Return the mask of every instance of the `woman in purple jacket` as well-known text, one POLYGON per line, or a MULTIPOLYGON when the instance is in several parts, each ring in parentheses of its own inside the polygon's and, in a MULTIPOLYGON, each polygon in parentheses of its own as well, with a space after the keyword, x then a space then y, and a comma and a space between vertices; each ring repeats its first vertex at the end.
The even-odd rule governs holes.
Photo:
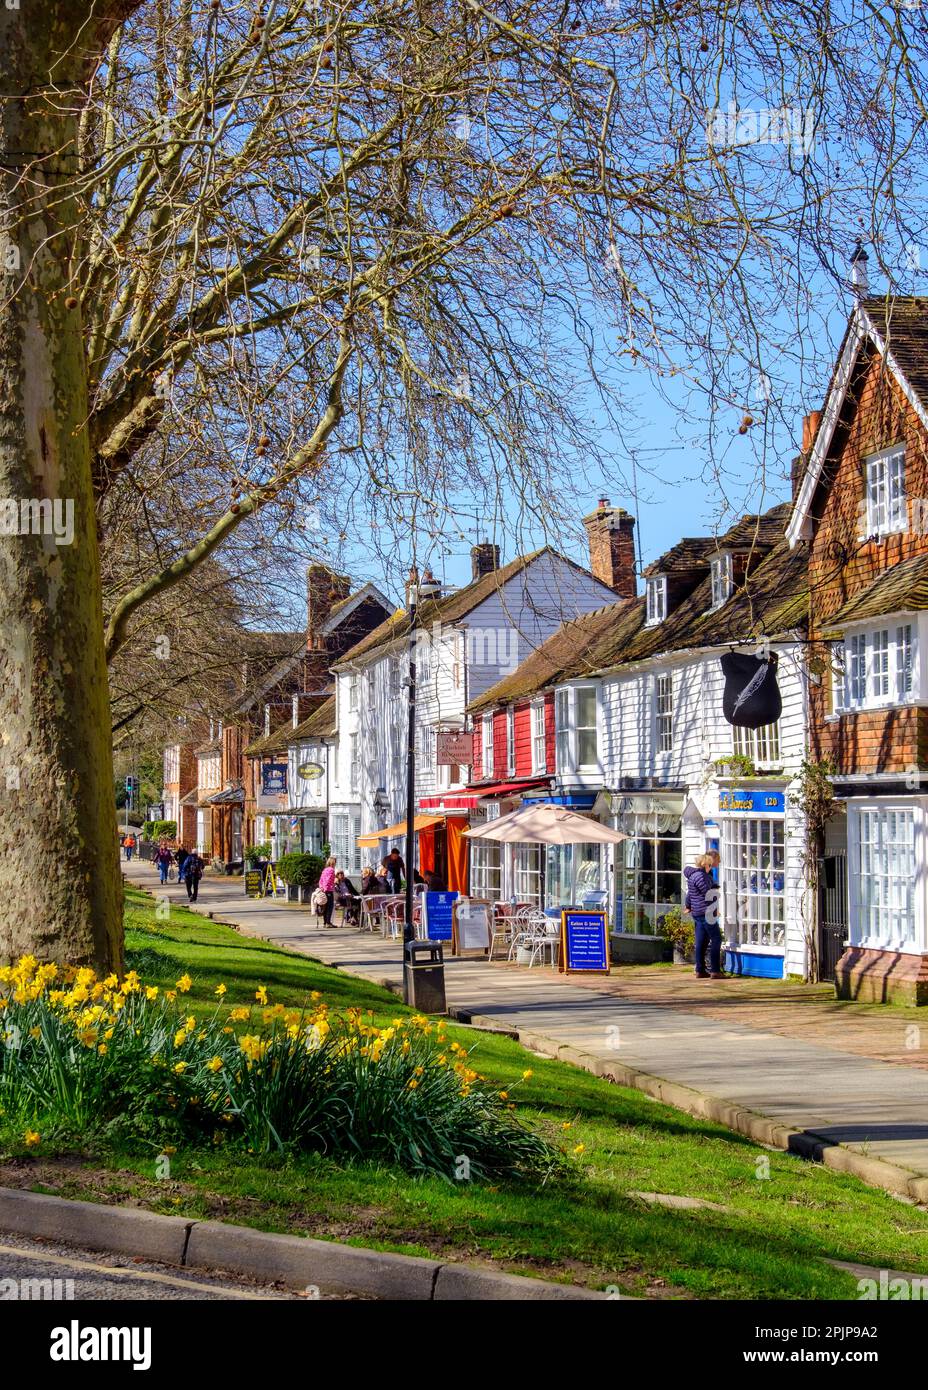
POLYGON ((694 867, 689 866, 683 869, 688 888, 684 907, 692 914, 695 928, 695 973, 698 978, 724 978, 721 968, 721 931, 718 919, 719 909, 719 889, 710 871, 719 864, 719 856, 715 851, 699 856, 694 867), (706 948, 709 952, 709 971, 706 970, 706 948))

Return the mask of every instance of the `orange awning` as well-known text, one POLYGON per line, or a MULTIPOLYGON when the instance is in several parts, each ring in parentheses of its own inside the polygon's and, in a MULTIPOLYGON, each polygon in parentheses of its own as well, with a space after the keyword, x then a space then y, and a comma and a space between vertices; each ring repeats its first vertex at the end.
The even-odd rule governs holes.
MULTIPOLYGON (((357 837, 357 845, 364 847, 375 847, 384 839, 391 839, 406 835, 407 823, 405 819, 384 829, 357 837)), ((416 833, 420 831, 445 822, 445 816, 420 814, 414 817, 414 829, 416 833)))

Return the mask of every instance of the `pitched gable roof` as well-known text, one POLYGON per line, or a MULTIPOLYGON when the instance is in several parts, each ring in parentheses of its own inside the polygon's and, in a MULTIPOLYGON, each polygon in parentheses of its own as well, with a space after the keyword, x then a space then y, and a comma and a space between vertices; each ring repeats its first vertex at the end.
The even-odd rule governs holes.
MULTIPOLYGON (((746 522, 759 523, 756 533, 767 541, 773 535, 779 539, 722 607, 712 610, 711 580, 708 575, 657 625, 645 626, 645 601, 641 598, 612 604, 566 623, 511 674, 496 684, 468 706, 471 713, 528 696, 567 680, 610 672, 627 665, 676 652, 750 643, 763 636, 773 640, 805 626, 808 607, 807 559, 805 546, 791 548, 782 531, 787 506, 780 505, 759 516, 742 519, 737 528, 746 522)), ((654 563, 660 573, 665 556, 654 563)))
POLYGON ((860 301, 851 314, 826 397, 821 417, 786 533, 791 545, 809 537, 811 508, 835 431, 843 413, 847 396, 861 353, 868 348, 884 359, 888 369, 928 432, 928 298, 911 296, 896 298, 870 298, 860 301))
MULTIPOLYGON (((437 622, 452 624, 462 619, 546 553, 556 557, 559 561, 596 582, 584 568, 548 545, 517 558, 450 593, 419 605, 417 619, 419 626, 426 628, 437 622)), ((336 668, 369 656, 377 649, 389 645, 409 633, 408 614, 406 608, 398 608, 386 621, 344 654, 336 668)), ((600 585, 605 592, 608 586, 600 585)))
POLYGON ((518 666, 516 670, 488 689, 467 707, 472 713, 500 703, 507 703, 563 681, 597 670, 602 664, 604 655, 626 629, 635 629, 643 619, 643 604, 641 600, 622 600, 581 616, 565 623, 518 666))

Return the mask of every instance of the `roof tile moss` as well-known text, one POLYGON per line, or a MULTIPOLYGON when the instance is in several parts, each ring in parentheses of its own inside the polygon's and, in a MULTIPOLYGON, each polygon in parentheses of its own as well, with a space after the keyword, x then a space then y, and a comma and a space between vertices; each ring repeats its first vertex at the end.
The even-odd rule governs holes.
POLYGON ((920 611, 928 608, 928 555, 916 555, 885 570, 868 586, 855 594, 827 621, 822 636, 838 636, 847 624, 903 611, 920 611))

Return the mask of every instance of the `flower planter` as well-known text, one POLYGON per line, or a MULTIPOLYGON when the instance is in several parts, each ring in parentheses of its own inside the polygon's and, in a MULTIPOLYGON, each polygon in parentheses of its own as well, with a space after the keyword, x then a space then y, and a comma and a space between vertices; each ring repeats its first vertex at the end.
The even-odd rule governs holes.
POLYGON ((673 949, 673 963, 677 965, 695 964, 695 948, 684 948, 674 944, 673 949))

